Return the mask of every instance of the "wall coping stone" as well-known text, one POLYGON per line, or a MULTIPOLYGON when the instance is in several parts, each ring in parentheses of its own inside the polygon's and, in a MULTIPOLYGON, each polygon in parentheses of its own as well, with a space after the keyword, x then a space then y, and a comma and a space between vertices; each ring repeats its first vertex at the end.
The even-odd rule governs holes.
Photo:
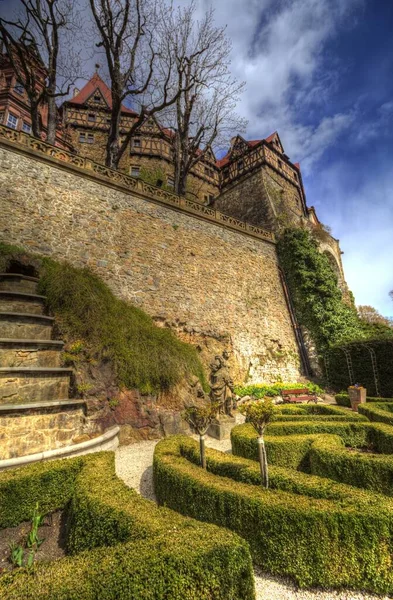
MULTIPOLYGON (((180 196, 121 172, 46 143, 21 131, 17 131, 0 124, 0 147, 32 157, 48 164, 52 164, 94 181, 139 197, 147 201, 157 203, 200 219, 270 243, 275 243, 274 233, 222 213, 210 207, 180 196)), ((0 273, 0 277, 5 275, 0 273)))
POLYGON ((33 409, 39 409, 54 408, 66 406, 83 406, 86 404, 86 400, 80 399, 71 399, 67 400, 63 400, 47 401, 28 403, 12 404, 4 404, 0 405, 0 413, 17 412, 30 411, 33 409))
POLYGON ((115 450, 119 443, 118 434, 120 430, 120 426, 115 426, 108 430, 103 434, 87 441, 76 444, 25 456, 0 460, 0 470, 13 467, 18 467, 35 462, 52 459, 62 458, 80 455, 101 450, 115 450))

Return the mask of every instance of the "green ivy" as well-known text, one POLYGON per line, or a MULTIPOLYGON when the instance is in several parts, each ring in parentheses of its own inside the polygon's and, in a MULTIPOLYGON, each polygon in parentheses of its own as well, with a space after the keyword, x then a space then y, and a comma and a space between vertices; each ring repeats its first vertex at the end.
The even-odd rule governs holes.
POLYGON ((345 301, 338 285, 337 277, 327 256, 319 250, 319 246, 317 241, 307 229, 298 228, 285 230, 278 242, 278 254, 290 291, 298 321, 308 330, 321 353, 331 346, 354 340, 362 340, 374 338, 384 335, 393 335, 393 331, 389 328, 383 326, 370 324, 360 319, 353 304, 345 301))

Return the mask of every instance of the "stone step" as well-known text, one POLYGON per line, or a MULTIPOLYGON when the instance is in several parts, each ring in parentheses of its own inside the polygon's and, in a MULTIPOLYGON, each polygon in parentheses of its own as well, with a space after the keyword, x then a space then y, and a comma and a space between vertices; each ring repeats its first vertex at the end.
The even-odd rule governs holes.
POLYGON ((0 290, 3 290, 36 294, 39 279, 37 278, 15 273, 0 273, 0 290))
POLYGON ((62 399, 68 399, 70 380, 72 373, 72 369, 64 368, 48 368, 0 367, 0 404, 24 404, 30 402, 49 401, 55 398, 62 399))
POLYGON ((25 339, 32 339, 36 338, 42 340, 51 340, 52 329, 54 318, 48 316, 23 313, 0 312, 0 338, 25 339))
POLYGON ((17 292, 4 290, 0 290, 0 311, 4 312, 21 313, 44 315, 45 313, 45 296, 30 294, 23 292, 17 292))
POLYGON ((49 340, 0 339, 0 367, 61 367, 61 354, 64 345, 63 341, 49 340))
POLYGON ((63 447, 89 439, 85 432, 87 425, 83 406, 79 404, 74 405, 68 403, 67 405, 52 407, 46 409, 34 410, 27 412, 19 412, 5 414, 0 411, 0 460, 14 458, 63 447))

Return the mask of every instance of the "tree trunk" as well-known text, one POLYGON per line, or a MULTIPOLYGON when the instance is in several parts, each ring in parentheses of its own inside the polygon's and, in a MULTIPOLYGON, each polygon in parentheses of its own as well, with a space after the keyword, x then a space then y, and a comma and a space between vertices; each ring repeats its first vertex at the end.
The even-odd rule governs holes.
POLYGON ((48 114, 47 133, 47 137, 46 142, 52 145, 55 145, 56 139, 56 133, 57 111, 55 99, 53 96, 49 95, 48 98, 48 114))
POLYGON ((206 469, 206 465, 205 448, 205 435, 203 434, 204 435, 200 435, 200 455, 201 465, 203 469, 206 469))
POLYGON ((112 99, 112 108, 110 129, 106 146, 106 158, 105 163, 107 167, 114 169, 118 169, 120 158, 120 134, 121 102, 112 99))
POLYGON ((263 436, 259 436, 257 441, 258 445, 258 452, 260 465, 261 475, 262 486, 268 490, 269 479, 268 481, 268 469, 267 458, 264 440, 263 436))
POLYGON ((33 136, 39 139, 41 139, 41 128, 39 111, 37 102, 36 102, 30 98, 30 113, 32 125, 32 130, 33 136))

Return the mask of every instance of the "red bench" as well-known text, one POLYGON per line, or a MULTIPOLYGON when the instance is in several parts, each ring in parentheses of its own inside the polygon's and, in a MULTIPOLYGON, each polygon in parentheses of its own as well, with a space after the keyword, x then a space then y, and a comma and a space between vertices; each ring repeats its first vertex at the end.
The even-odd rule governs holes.
POLYGON ((302 388, 300 389, 289 389, 281 391, 282 398, 284 403, 297 403, 308 402, 306 403, 312 402, 317 403, 318 401, 317 395, 306 388, 302 388))

